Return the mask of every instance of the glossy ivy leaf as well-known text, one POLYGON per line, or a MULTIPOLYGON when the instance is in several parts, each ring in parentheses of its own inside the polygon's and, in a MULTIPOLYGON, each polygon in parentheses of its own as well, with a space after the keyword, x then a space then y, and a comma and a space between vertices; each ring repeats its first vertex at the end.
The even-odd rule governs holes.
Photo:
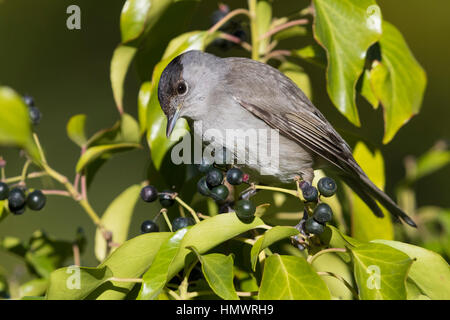
POLYGON ((151 266, 143 276, 143 282, 137 300, 153 300, 157 298, 169 279, 168 276, 169 267, 179 250, 181 242, 188 230, 188 228, 184 228, 179 230, 165 242, 161 246, 151 266))
POLYGON ((259 299, 264 300, 329 300, 331 297, 328 289, 322 279, 305 259, 299 257, 274 254, 270 256, 266 259, 259 293, 259 299))
POLYGON ((252 247, 251 252, 251 265, 253 270, 255 270, 258 257, 260 252, 274 243, 280 240, 294 236, 300 232, 296 228, 288 226, 275 226, 269 230, 264 233, 264 235, 257 240, 252 247))
MULTIPOLYGON (((265 0, 259 0, 256 5, 256 25, 258 39, 270 29, 272 18, 272 5, 269 1, 265 0)), ((266 53, 270 40, 270 37, 259 41, 259 54, 262 55, 266 53)))
MULTIPOLYGON (((112 243, 120 245, 127 240, 128 232, 135 205, 139 197, 141 186, 139 185, 133 185, 124 191, 112 201, 101 218, 101 224, 104 229, 112 233, 112 243)), ((106 257, 108 253, 113 252, 117 247, 108 248, 106 241, 101 230, 97 228, 95 239, 95 253, 96 257, 99 261, 103 261, 106 257)))
POLYGON ((66 299, 77 300, 87 298, 112 300, 123 299, 136 283, 129 282, 120 282, 110 281, 106 286, 105 284, 111 276, 118 278, 135 278, 139 277, 148 269, 160 247, 172 234, 167 232, 160 232, 141 235, 127 241, 115 251, 101 264, 96 268, 83 268, 77 269, 73 266, 56 270, 51 274, 49 288, 47 294, 47 299, 66 299), (80 290, 74 290, 76 284, 79 278, 80 290))
POLYGON ((426 74, 411 52, 400 32, 390 23, 383 21, 383 34, 380 40, 380 45, 382 57, 382 61, 374 66, 371 72, 371 82, 374 93, 381 102, 384 110, 385 131, 383 143, 387 143, 392 140, 398 130, 413 116, 419 112, 423 98, 426 85, 426 74))
POLYGON ((4 87, 0 86, 0 146, 13 146, 25 149, 30 156, 37 164, 41 163, 41 157, 32 136, 31 122, 28 109, 23 100, 15 91, 8 87, 4 87))
POLYGON ((69 137, 74 143, 81 147, 83 147, 87 142, 87 140, 85 130, 86 115, 84 114, 78 114, 73 116, 72 116, 67 124, 66 130, 69 137))
POLYGON ((410 257, 410 258, 415 260, 409 271, 408 276, 420 290, 425 295, 432 299, 441 300, 450 300, 450 268, 448 264, 441 256, 434 252, 417 246, 396 241, 380 240, 375 240, 371 242, 383 244, 401 251, 410 257))
POLYGON ((311 85, 309 77, 305 72, 303 68, 291 62, 285 61, 279 66, 279 70, 285 75, 289 78, 304 92, 306 96, 310 99, 312 98, 312 94, 311 85))
POLYGON ((204 50, 207 45, 214 39, 215 35, 207 32, 199 31, 194 31, 182 35, 172 40, 167 48, 162 60, 157 65, 153 71, 151 92, 147 111, 147 126, 148 132, 147 137, 147 141, 151 151, 151 157, 155 167, 158 171, 166 153, 178 140, 173 137, 177 136, 179 139, 188 128, 187 123, 183 118, 179 120, 170 139, 166 138, 166 130, 167 120, 160 106, 157 95, 159 80, 163 71, 170 61, 177 56, 182 53, 189 50, 204 50))
POLYGON ((353 258, 354 275, 358 286, 360 298, 363 300, 406 300, 406 289, 405 284, 407 275, 413 261, 405 253, 386 245, 374 243, 360 245, 349 249, 353 258))
POLYGON ((122 113, 123 111, 123 94, 124 96, 123 88, 126 75, 130 65, 137 51, 136 47, 120 44, 115 50, 111 61, 110 72, 110 79, 113 92, 114 99, 119 112, 122 113))
POLYGON ((140 133, 142 134, 146 131, 147 127, 147 108, 150 100, 152 84, 150 81, 146 81, 141 85, 138 97, 138 116, 140 129, 140 133))
MULTIPOLYGON (((369 241, 375 239, 383 239, 392 240, 394 236, 393 224, 389 215, 388 211, 381 207, 383 212, 386 215, 382 218, 376 217, 368 206, 351 190, 352 206, 351 210, 352 214, 352 236, 357 239, 363 241, 369 241)), ((385 184, 384 163, 383 157, 380 151, 376 149, 374 153, 362 142, 358 142, 354 149, 353 154, 355 159, 374 184, 383 190, 385 184)))
POLYGON ((29 281, 25 283, 20 286, 19 291, 20 298, 26 297, 29 296, 42 296, 45 294, 48 287, 49 279, 40 278, 38 279, 34 279, 29 281))
POLYGON ((233 274, 233 259, 232 255, 226 255, 215 253, 203 255, 199 254, 195 247, 187 247, 195 252, 202 266, 202 272, 211 289, 220 297, 225 300, 239 300, 233 282, 234 275, 233 274))
POLYGON ((87 145, 90 147, 94 146, 111 144, 122 143, 139 143, 140 141, 139 124, 130 114, 124 113, 119 121, 118 121, 110 128, 105 129, 101 130, 96 133, 88 140, 87 145))
POLYGON ((328 59, 327 74, 327 90, 330 97, 336 107, 349 121, 358 126, 360 122, 357 108, 355 102, 355 85, 363 70, 367 50, 374 43, 380 39, 382 31, 381 24, 382 19, 380 10, 374 0, 350 0, 346 1, 324 0, 314 0, 315 18, 313 29, 315 38, 326 50, 328 59))
POLYGON ((360 79, 360 81, 357 86, 359 86, 359 91, 361 94, 374 109, 377 109, 379 105, 379 101, 377 97, 375 95, 371 86, 371 71, 366 69, 360 79))
POLYGON ((437 148, 433 148, 423 155, 419 157, 414 168, 413 172, 409 173, 407 179, 410 184, 424 177, 433 173, 450 164, 450 151, 437 148))

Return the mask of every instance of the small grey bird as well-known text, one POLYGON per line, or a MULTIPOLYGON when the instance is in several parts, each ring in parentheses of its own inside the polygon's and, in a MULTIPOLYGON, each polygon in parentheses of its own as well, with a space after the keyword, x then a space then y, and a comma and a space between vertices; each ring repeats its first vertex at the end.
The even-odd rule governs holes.
MULTIPOLYGON (((256 181, 267 184, 292 183, 297 175, 310 184, 314 176, 314 169, 323 168, 332 170, 350 186, 371 209, 376 216, 382 217, 383 214, 375 200, 379 202, 396 217, 399 217, 410 226, 416 226, 413 220, 387 195, 370 181, 353 157, 350 147, 300 89, 288 78, 276 69, 266 64, 245 58, 220 58, 210 54, 193 50, 184 53, 173 59, 164 70, 159 81, 158 98, 162 109, 168 119, 167 136, 171 134, 177 120, 181 117, 186 119, 191 127, 197 121, 202 121, 203 131, 210 129, 222 131, 229 129, 275 129, 279 131, 279 166, 269 175, 260 175, 262 163, 250 163, 244 161, 243 169, 256 181)), ((249 146, 247 153, 255 152, 257 146, 249 146)))

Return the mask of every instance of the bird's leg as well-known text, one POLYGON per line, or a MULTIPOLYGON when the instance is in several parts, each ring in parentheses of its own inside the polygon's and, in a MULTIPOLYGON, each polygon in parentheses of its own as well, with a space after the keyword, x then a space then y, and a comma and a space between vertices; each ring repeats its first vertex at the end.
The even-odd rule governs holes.
POLYGON ((305 206, 304 211, 304 213, 302 218, 298 224, 294 227, 305 237, 302 237, 298 235, 294 236, 293 239, 298 249, 302 251, 305 249, 305 243, 303 239, 307 237, 307 234, 304 229, 304 224, 308 218, 309 217, 307 208, 305 206))
POLYGON ((245 190, 240 193, 239 199, 249 200, 252 196, 256 195, 256 194, 259 190, 254 188, 255 183, 251 183, 251 186, 245 190))

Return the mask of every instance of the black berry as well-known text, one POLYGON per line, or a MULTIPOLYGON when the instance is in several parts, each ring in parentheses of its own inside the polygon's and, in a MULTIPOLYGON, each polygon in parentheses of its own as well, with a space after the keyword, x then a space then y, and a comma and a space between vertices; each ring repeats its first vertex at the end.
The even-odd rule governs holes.
POLYGON ((2 182, 0 182, 0 201, 8 198, 9 190, 9 189, 8 185, 2 182))
POLYGON ((238 217, 243 220, 248 220, 253 218, 256 211, 256 208, 254 204, 249 200, 240 200, 236 203, 235 207, 235 211, 238 217))
POLYGON ((324 203, 320 203, 314 210, 313 216, 316 221, 320 223, 326 223, 331 221, 332 219, 333 213, 331 208, 328 204, 324 203))
POLYGON ((23 213, 22 209, 24 209, 25 205, 26 199, 24 191, 20 188, 14 188, 9 192, 8 199, 8 205, 11 212, 19 214, 23 213))
POLYGON ((174 203, 176 201, 172 198, 172 194, 171 191, 166 190, 159 194, 159 200, 161 205, 165 208, 171 207, 174 203))
POLYGON ((36 211, 40 210, 45 206, 46 202, 46 197, 40 190, 36 190, 32 192, 27 196, 27 205, 31 210, 35 210, 36 211))
POLYGON ((209 170, 213 168, 213 165, 204 159, 203 159, 201 164, 196 164, 197 169, 201 172, 203 173, 207 173, 209 170))
POLYGON ((140 194, 141 198, 146 202, 151 202, 155 201, 158 197, 158 193, 157 189, 153 186, 149 185, 142 188, 140 194))
POLYGON ((318 191, 315 187, 311 186, 306 186, 308 187, 304 187, 302 191, 304 199, 308 202, 316 202, 318 198, 318 191))
POLYGON ((195 224, 194 220, 190 217, 176 217, 172 222, 172 231, 174 231, 174 232, 178 230, 195 224))
POLYGON ((221 184, 223 180, 223 175, 221 170, 215 168, 208 171, 208 172, 206 176, 206 181, 209 188, 212 188, 217 186, 221 184))
POLYGON ((228 170, 226 176, 227 181, 232 185, 239 185, 243 182, 243 178, 244 174, 243 173, 240 169, 236 168, 232 168, 228 170))
POLYGON ((320 179, 318 183, 318 187, 320 194, 326 197, 330 197, 334 195, 336 193, 337 187, 336 183, 332 178, 326 177, 324 177, 320 179))
POLYGON ((211 196, 214 200, 219 201, 223 201, 228 197, 229 193, 229 192, 228 188, 224 185, 218 185, 211 190, 211 196))
POLYGON ((150 220, 145 220, 141 225, 141 232, 144 233, 159 232, 159 228, 157 224, 154 221, 150 220))
POLYGON ((315 234, 321 234, 324 230, 324 226, 312 218, 310 216, 305 223, 305 229, 308 233, 315 234))
POLYGON ((34 106, 34 101, 33 97, 32 97, 28 95, 24 95, 23 98, 24 101, 26 105, 30 107, 34 106))
POLYGON ((32 106, 30 107, 29 108, 29 114, 31 121, 33 125, 38 125, 40 121, 42 116, 40 111, 37 107, 33 106, 32 106))
POLYGON ((211 195, 211 191, 208 186, 206 182, 206 177, 202 177, 197 183, 197 189, 199 193, 205 196, 209 196, 211 195))

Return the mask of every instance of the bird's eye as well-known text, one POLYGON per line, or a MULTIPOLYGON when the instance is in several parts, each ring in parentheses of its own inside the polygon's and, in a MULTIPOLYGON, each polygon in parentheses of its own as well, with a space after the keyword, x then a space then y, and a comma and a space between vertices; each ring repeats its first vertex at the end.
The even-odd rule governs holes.
POLYGON ((178 95, 182 95, 186 94, 187 90, 187 85, 185 81, 180 81, 177 85, 176 89, 178 94, 178 95))

